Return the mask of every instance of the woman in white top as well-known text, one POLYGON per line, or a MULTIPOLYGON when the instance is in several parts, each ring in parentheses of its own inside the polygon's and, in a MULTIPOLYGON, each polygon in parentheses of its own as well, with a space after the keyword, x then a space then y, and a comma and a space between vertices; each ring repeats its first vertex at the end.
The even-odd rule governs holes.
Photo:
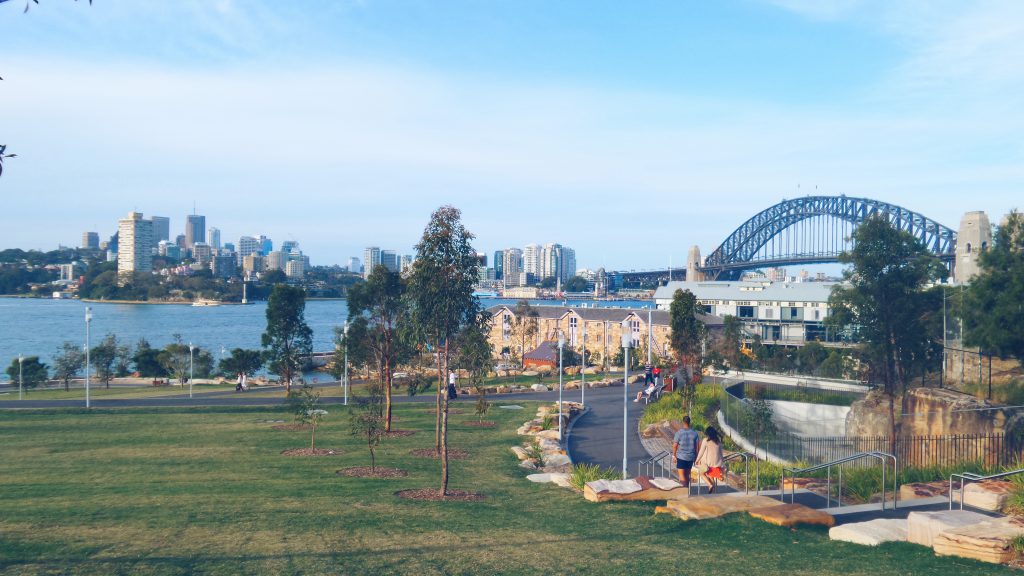
POLYGON ((724 478, 723 471, 724 464, 720 438, 717 431, 714 427, 708 426, 705 430, 705 440, 701 442, 695 465, 709 485, 709 493, 714 493, 718 481, 724 478))

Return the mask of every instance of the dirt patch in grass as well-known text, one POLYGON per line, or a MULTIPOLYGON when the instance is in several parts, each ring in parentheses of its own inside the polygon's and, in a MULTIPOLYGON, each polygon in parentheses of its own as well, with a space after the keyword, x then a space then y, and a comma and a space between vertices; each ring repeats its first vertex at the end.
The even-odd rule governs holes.
POLYGON ((275 430, 293 431, 300 430, 308 430, 310 425, 299 423, 293 423, 291 424, 283 424, 270 427, 275 430))
POLYGON ((412 436, 416 433, 414 430, 409 430, 395 429, 385 433, 385 436, 389 438, 396 438, 412 436))
POLYGON ((496 426, 495 422, 491 421, 468 421, 463 423, 464 425, 473 427, 484 428, 492 428, 496 426))
POLYGON ((294 449, 288 449, 281 452, 282 455, 289 456, 335 456, 344 454, 344 451, 340 449, 318 448, 298 448, 294 449))
POLYGON ((359 466, 341 469, 335 473, 341 476, 364 478, 379 478, 383 479, 404 477, 408 476, 408 472, 403 469, 382 467, 378 466, 372 469, 367 466, 359 466))
MULTIPOLYGON (((431 448, 427 448, 412 450, 410 454, 417 457, 432 458, 440 458, 440 453, 432 447, 431 448)), ((468 452, 462 449, 448 447, 448 459, 464 459, 468 457, 468 452)))
POLYGON ((448 490, 446 495, 441 496, 437 488, 423 488, 419 489, 411 489, 399 491, 394 494, 400 498, 414 500, 437 501, 481 501, 485 499, 485 495, 477 493, 459 490, 448 490))
MULTIPOLYGON (((450 415, 459 415, 464 413, 464 411, 460 409, 456 408, 449 408, 448 413, 450 415)), ((427 410, 427 413, 433 415, 438 411, 434 408, 427 410)))

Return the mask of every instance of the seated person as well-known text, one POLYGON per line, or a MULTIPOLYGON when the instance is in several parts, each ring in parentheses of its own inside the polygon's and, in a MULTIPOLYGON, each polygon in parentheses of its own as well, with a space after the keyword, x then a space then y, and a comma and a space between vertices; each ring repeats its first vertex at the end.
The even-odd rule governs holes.
POLYGON ((647 397, 649 398, 656 388, 656 384, 652 382, 643 390, 637 393, 636 400, 635 398, 634 402, 639 402, 642 398, 647 397))

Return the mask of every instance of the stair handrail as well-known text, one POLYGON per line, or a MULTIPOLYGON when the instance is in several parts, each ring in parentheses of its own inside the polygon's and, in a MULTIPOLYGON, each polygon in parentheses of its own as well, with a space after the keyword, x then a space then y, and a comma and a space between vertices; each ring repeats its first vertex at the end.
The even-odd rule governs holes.
MULTIPOLYGON (((749 462, 753 455, 747 452, 734 452, 723 458, 723 464, 742 457, 745 466, 744 475, 744 482, 745 494, 749 494, 749 462)), ((759 471, 759 465, 755 465, 755 472, 757 479, 757 486, 755 490, 755 494, 759 493, 760 478, 759 471)), ((754 462, 757 462, 756 457, 754 462)), ((699 476, 698 478, 698 485, 699 483, 699 476)))
POLYGON ((953 478, 961 478, 960 489, 960 510, 963 510, 965 489, 968 482, 980 482, 986 480, 996 479, 1024 473, 1024 468, 1015 470, 998 473, 985 476, 970 472, 955 473, 950 475, 949 482, 949 510, 953 510, 953 478))
POLYGON ((650 456, 649 458, 643 459, 637 462, 637 476, 640 476, 641 465, 646 466, 647 476, 653 476, 652 471, 657 469, 653 466, 658 463, 662 463, 662 468, 664 471, 665 467, 662 462, 666 457, 671 456, 669 452, 663 450, 654 455, 650 456))
MULTIPOLYGON (((898 508, 898 461, 895 455, 879 451, 869 451, 854 454, 828 462, 803 468, 783 467, 780 482, 780 500, 785 503, 785 494, 784 483, 787 471, 791 472, 794 479, 796 475, 825 469, 827 473, 826 480, 826 509, 832 508, 831 481, 831 471, 832 467, 838 466, 838 480, 837 507, 842 507, 842 464, 866 458, 872 458, 879 461, 882 466, 882 499, 881 503, 882 509, 886 509, 887 460, 891 460, 893 467, 892 477, 893 481, 893 509, 898 508)), ((794 504, 796 488, 795 482, 791 486, 790 502, 794 504)))

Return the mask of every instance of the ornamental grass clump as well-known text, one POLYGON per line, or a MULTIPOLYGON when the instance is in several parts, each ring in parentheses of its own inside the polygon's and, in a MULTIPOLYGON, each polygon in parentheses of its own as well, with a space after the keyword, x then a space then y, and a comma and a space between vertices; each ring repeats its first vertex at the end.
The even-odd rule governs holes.
POLYGON ((587 483, 593 481, 601 479, 612 480, 620 478, 622 474, 618 471, 610 468, 602 468, 598 465, 594 464, 574 464, 570 472, 569 480, 571 485, 577 490, 582 491, 587 483))

